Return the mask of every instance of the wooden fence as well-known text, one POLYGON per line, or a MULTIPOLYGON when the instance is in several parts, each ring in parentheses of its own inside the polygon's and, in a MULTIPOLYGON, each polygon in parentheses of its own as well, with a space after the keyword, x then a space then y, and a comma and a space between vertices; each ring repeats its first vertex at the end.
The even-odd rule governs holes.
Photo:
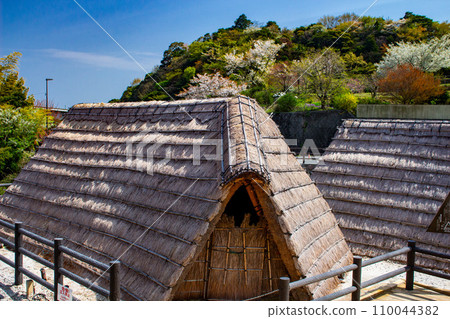
MULTIPOLYGON (((0 220, 0 226, 14 230, 14 243, 0 236, 0 242, 14 250, 15 254, 14 262, 0 254, 0 261, 4 262, 15 269, 15 277, 14 284, 19 285, 23 283, 23 274, 54 292, 54 300, 58 300, 58 283, 63 284, 63 277, 65 276, 95 292, 107 297, 111 300, 120 300, 120 280, 119 275, 120 261, 111 261, 109 265, 100 262, 62 245, 63 238, 56 238, 52 241, 24 229, 20 221, 13 224, 0 220), (63 268, 63 253, 76 259, 109 273, 109 290, 101 287, 63 268), (23 254, 54 271, 54 285, 48 282, 23 267, 23 254), (23 248, 23 236, 26 236, 40 243, 53 248, 54 256, 53 263, 23 248)), ((330 301, 349 294, 352 294, 352 301, 359 301, 362 289, 406 272, 406 290, 413 290, 414 272, 418 272, 450 280, 450 274, 434 271, 415 265, 415 254, 420 253, 450 260, 450 254, 441 253, 416 247, 415 241, 408 241, 408 246, 364 261, 358 256, 354 257, 353 264, 318 275, 293 282, 287 277, 280 277, 279 282, 279 289, 263 295, 248 300, 255 300, 278 292, 280 300, 288 302, 290 291, 301 287, 347 273, 352 271, 352 286, 313 300, 315 301, 330 301), (362 268, 403 254, 407 254, 407 265, 395 270, 363 282, 362 281, 362 268)))
POLYGON ((430 255, 441 258, 450 259, 450 255, 448 254, 427 250, 417 247, 415 241, 408 241, 408 246, 392 252, 363 261, 361 257, 355 256, 352 264, 347 266, 308 278, 293 282, 287 277, 281 277, 279 280, 279 300, 285 301, 289 300, 289 294, 291 290, 295 289, 352 271, 352 286, 322 297, 313 300, 316 301, 328 301, 336 299, 345 295, 352 294, 352 301, 360 301, 361 289, 365 288, 403 273, 406 273, 406 290, 413 290, 414 276, 414 271, 450 280, 450 274, 434 271, 424 268, 415 265, 415 254, 420 253, 430 255), (362 268, 406 253, 407 255, 407 265, 398 269, 363 282, 361 282, 362 268))
POLYGON ((14 231, 14 243, 4 238, 0 237, 0 242, 15 251, 14 261, 0 255, 0 261, 2 261, 15 269, 14 285, 19 285, 23 283, 23 275, 24 275, 54 292, 54 301, 59 300, 58 291, 58 283, 62 285, 64 276, 99 294, 109 298, 109 300, 116 301, 120 300, 120 278, 119 273, 120 265, 120 261, 111 261, 108 265, 81 254, 63 245, 63 238, 56 238, 52 241, 38 235, 22 228, 22 222, 16 222, 13 224, 0 220, 0 226, 10 229, 14 231), (109 290, 101 287, 79 276, 63 267, 63 255, 66 254, 101 270, 109 273, 109 290), (23 257, 24 255, 49 268, 54 271, 54 283, 52 284, 29 271, 23 267, 23 257), (23 236, 26 236, 40 243, 53 248, 53 263, 31 252, 23 247, 23 236))

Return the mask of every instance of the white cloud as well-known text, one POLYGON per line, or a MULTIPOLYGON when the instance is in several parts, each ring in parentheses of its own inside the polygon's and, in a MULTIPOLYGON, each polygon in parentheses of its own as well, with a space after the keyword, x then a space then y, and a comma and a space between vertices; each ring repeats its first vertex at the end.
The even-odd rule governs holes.
POLYGON ((90 65, 99 67, 119 69, 126 70, 140 70, 139 66, 129 58, 123 58, 112 56, 94 53, 75 51, 64 50, 56 49, 48 49, 43 50, 52 57, 61 59, 68 60, 78 63, 90 65))
POLYGON ((157 58, 161 58, 161 54, 159 53, 143 51, 131 51, 132 54, 140 56, 153 57, 157 58))

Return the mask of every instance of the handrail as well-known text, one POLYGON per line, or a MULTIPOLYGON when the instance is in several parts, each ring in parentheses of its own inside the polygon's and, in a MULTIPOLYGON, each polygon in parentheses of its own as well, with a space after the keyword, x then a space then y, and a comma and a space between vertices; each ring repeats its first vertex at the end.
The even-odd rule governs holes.
POLYGON ((353 273, 352 286, 315 299, 312 301, 326 301, 335 299, 351 293, 353 301, 360 300, 360 293, 361 289, 371 286, 375 284, 403 273, 406 273, 406 290, 413 290, 414 271, 450 280, 450 274, 433 271, 422 267, 415 266, 415 252, 434 256, 442 258, 450 259, 450 255, 440 252, 433 251, 416 247, 415 242, 410 240, 408 246, 364 261, 363 262, 361 257, 355 256, 353 264, 334 270, 311 277, 292 282, 289 282, 289 277, 281 277, 279 281, 279 292, 280 300, 289 300, 289 291, 324 280, 352 271, 353 273), (363 282, 361 282, 361 271, 363 267, 371 265, 407 253, 407 265, 398 269, 392 271, 363 282))
POLYGON ((337 276, 338 276, 352 270, 356 269, 358 267, 354 264, 353 264, 334 270, 328 272, 311 277, 302 279, 294 282, 291 282, 289 285, 290 290, 296 289, 316 282, 331 278, 337 276))
POLYGON ((430 270, 422 267, 416 266, 415 266, 414 270, 418 272, 423 273, 425 274, 434 276, 445 279, 450 280, 450 274, 442 273, 430 270))
POLYGON ((21 247, 19 247, 19 252, 28 257, 49 268, 53 270, 54 268, 54 264, 49 261, 27 250, 21 247))
POLYGON ((109 265, 77 252, 74 250, 62 245, 63 239, 58 238, 53 241, 22 228, 22 222, 9 223, 0 219, 0 225, 9 229, 14 230, 14 242, 8 240, 4 238, 0 237, 0 243, 4 244, 14 250, 14 261, 0 255, 0 261, 4 262, 15 269, 15 277, 14 284, 19 285, 23 283, 23 275, 28 277, 54 292, 54 299, 59 300, 58 284, 63 284, 63 276, 67 277, 95 292, 107 297, 111 300, 120 300, 120 284, 119 273, 120 261, 111 261, 109 265), (99 286, 92 282, 79 276, 63 267, 63 254, 66 254, 76 259, 109 273, 109 290, 99 286), (54 283, 52 284, 29 271, 23 267, 23 255, 24 255, 45 266, 54 270, 54 283), (24 248, 22 236, 26 236, 40 243, 53 248, 54 259, 53 263, 24 248))
POLYGON ((86 287, 95 292, 107 297, 109 296, 109 291, 99 286, 94 284, 87 280, 63 268, 59 268, 59 271, 65 276, 73 280, 86 287))
POLYGON ((55 286, 34 274, 28 270, 22 267, 19 267, 20 272, 22 273, 33 280, 37 282, 48 289, 53 291, 54 287, 55 286))
POLYGON ((415 251, 418 253, 426 254, 429 255, 446 259, 450 259, 450 254, 443 253, 441 252, 437 252, 420 248, 416 248, 415 251))
POLYGON ((15 265, 14 261, 12 261, 9 259, 1 255, 0 256, 0 261, 2 261, 8 265, 14 268, 15 266, 15 265))
POLYGON ((14 230, 14 224, 10 223, 0 219, 0 226, 2 226, 9 229, 14 230))
POLYGON ((357 288, 353 286, 351 286, 349 287, 344 289, 319 298, 317 298, 311 301, 330 301, 346 295, 357 291, 357 288))
POLYGON ((79 260, 87 263, 104 271, 106 271, 110 268, 108 265, 101 262, 95 260, 87 256, 77 252, 65 246, 60 246, 59 249, 63 252, 79 260))
POLYGON ((384 261, 397 256, 401 255, 405 253, 407 253, 412 249, 409 247, 405 247, 400 249, 372 258, 367 260, 362 261, 362 266, 368 266, 379 262, 384 261))
POLYGON ((1 243, 7 246, 11 249, 15 249, 15 244, 12 242, 8 240, 1 237, 0 238, 0 243, 1 243))
POLYGON ((406 267, 402 267, 402 268, 397 269, 382 275, 376 277, 361 283, 361 289, 368 287, 385 280, 396 276, 400 274, 404 273, 410 268, 406 267))
POLYGON ((54 247, 54 245, 53 241, 47 239, 22 228, 18 231, 22 234, 41 243, 51 247, 54 247))

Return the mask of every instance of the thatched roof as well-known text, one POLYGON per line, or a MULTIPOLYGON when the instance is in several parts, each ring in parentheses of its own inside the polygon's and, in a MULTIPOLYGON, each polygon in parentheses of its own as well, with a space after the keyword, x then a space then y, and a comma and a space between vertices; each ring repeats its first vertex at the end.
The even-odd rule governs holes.
MULTIPOLYGON (((405 246, 409 239, 416 240, 419 247, 450 253, 450 242, 447 234, 429 233, 427 229, 450 190, 450 122, 425 120, 418 121, 406 120, 366 120, 356 119, 344 121, 324 155, 324 165, 318 165, 313 172, 312 177, 332 208, 349 245, 355 254, 372 256, 405 246)), ((449 270, 449 262, 432 257, 426 258, 418 254, 418 263, 430 267, 449 270)))
POLYGON ((429 226, 428 229, 429 232, 433 232, 448 233, 448 237, 450 234, 450 192, 449 192, 445 200, 442 204, 433 220, 429 226))
MULTIPOLYGON (((244 182, 251 182, 264 209, 264 217, 292 280, 313 275, 351 263, 351 254, 330 208, 317 188, 292 155, 276 125, 252 99, 239 97, 169 102, 149 102, 75 105, 61 123, 46 139, 35 155, 0 199, 0 218, 8 221, 19 220, 29 229, 49 238, 62 236, 69 247, 105 262, 113 258, 121 259, 122 294, 125 299, 168 300, 174 296, 177 287, 206 243, 233 192, 244 182), (202 160, 197 164, 193 145, 201 145, 202 160)), ((308 296, 320 296, 328 292, 337 283, 334 279, 307 287, 308 296)), ((83 275, 96 279, 89 269, 83 268, 83 275)))

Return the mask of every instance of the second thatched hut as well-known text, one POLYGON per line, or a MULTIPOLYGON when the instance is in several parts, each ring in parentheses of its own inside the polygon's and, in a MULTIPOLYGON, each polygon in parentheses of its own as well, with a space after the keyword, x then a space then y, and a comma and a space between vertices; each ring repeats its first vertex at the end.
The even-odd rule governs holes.
MULTIPOLYGON (((344 121, 323 156, 323 162, 314 169, 312 176, 332 208, 347 241, 355 254, 366 256, 375 256, 407 246, 407 240, 416 240, 418 247, 450 254, 450 233, 435 233, 427 231, 439 209, 443 212, 450 189, 450 122, 433 120, 367 119, 351 119, 344 121)), ((421 266, 449 271, 450 265, 448 260, 428 255, 417 254, 416 263, 421 266)), ((406 255, 398 256, 400 261, 406 261, 406 255)), ((433 222, 433 228, 439 226, 433 222)))

